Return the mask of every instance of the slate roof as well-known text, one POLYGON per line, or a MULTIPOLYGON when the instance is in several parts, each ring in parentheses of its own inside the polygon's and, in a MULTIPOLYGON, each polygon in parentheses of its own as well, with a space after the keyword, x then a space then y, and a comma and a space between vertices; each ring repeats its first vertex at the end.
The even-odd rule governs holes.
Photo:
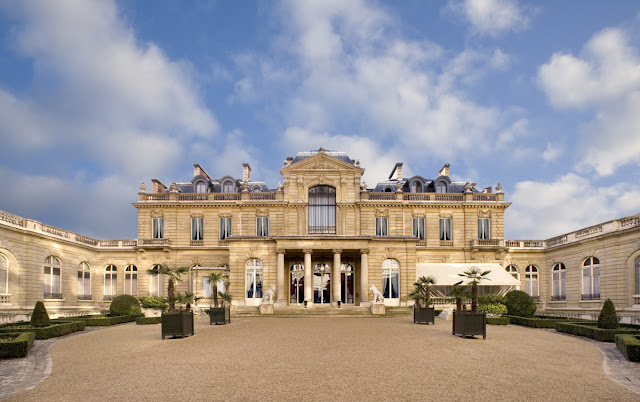
POLYGON ((319 153, 323 153, 327 155, 338 159, 353 165, 354 161, 349 158, 345 152, 328 150, 325 150, 321 147, 320 149, 311 151, 306 151, 297 153, 291 164, 293 164, 318 154, 319 153))

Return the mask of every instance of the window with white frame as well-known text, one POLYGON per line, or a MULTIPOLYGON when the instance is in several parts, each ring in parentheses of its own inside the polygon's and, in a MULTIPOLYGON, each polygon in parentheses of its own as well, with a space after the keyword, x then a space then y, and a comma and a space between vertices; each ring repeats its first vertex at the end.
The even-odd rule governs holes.
POLYGON ((439 221, 439 239, 442 241, 451 241, 452 239, 452 231, 451 218, 440 218, 439 221))
POLYGON ((636 259, 635 266, 635 295, 640 294, 640 257, 636 259))
POLYGON ((220 240, 223 240, 232 235, 232 218, 230 217, 221 217, 220 220, 220 240))
POLYGON ((516 266, 512 265, 509 265, 505 268, 506 272, 507 272, 511 274, 515 279, 519 281, 520 279, 518 270, 516 266))
POLYGON ((266 216, 260 216, 256 218, 256 236, 269 236, 269 218, 266 216))
POLYGON ((111 264, 105 268, 104 275, 104 296, 105 300, 111 299, 116 296, 117 292, 117 267, 111 264))
POLYGON ((257 299, 263 297, 263 265, 261 259, 249 259, 245 265, 246 269, 246 298, 250 298, 257 299))
POLYGON ((399 264, 397 260, 393 259, 387 259, 383 261, 382 268, 382 294, 385 299, 399 299, 399 264))
POLYGON ((582 300, 600 300, 600 274, 599 259, 595 257, 589 257, 583 262, 582 273, 582 300))
POLYGON ((61 284, 61 261, 56 257, 50 256, 45 259, 44 270, 44 299, 62 299, 61 284))
POLYGON ((566 266, 562 263, 556 263, 552 269, 552 300, 566 300, 566 266))
POLYGON ((222 188, 222 192, 225 193, 235 193, 235 183, 231 180, 227 180, 223 182, 222 188))
POLYGON ((539 293, 538 268, 533 265, 528 265, 525 270, 525 291, 528 295, 537 300, 539 297, 539 293))
POLYGON ((198 181, 196 184, 196 189, 195 187, 196 193, 207 193, 207 186, 205 182, 203 181, 198 181))
POLYGON ((125 272, 124 287, 125 285, 124 293, 133 296, 137 296, 137 267, 134 265, 129 265, 125 267, 125 272))
POLYGON ((194 241, 199 241, 203 240, 203 222, 204 218, 202 217, 192 217, 191 222, 191 240, 194 241))
MULTIPOLYGON (((164 282, 162 273, 157 275, 150 275, 149 280, 150 278, 150 296, 158 296, 162 297, 164 288, 163 284, 164 282)), ((159 270, 160 265, 154 265, 151 270, 159 270)))
POLYGON ((478 239, 489 239, 490 237, 490 219, 488 218, 478 218, 478 239))
POLYGON ((156 239, 160 239, 164 238, 163 222, 163 218, 162 217, 152 218, 152 238, 156 239))
POLYGON ((447 191, 447 185, 446 183, 441 181, 436 184, 436 193, 446 193, 447 191))
POLYGON ((9 290, 9 263, 8 259, 4 254, 0 253, 0 294, 8 294, 9 290))
POLYGON ((324 185, 320 185, 309 188, 308 195, 308 234, 336 234, 336 188, 324 185))
POLYGON ((87 262, 83 262, 79 264, 78 271, 78 299, 83 300, 91 300, 91 276, 90 267, 87 262))
POLYGON ((413 236, 419 239, 420 240, 424 240, 425 238, 425 222, 424 217, 414 217, 413 220, 413 236))
POLYGON ((376 217, 376 236, 388 236, 388 218, 386 217, 376 217))
MULTIPOLYGON (((203 279, 203 285, 202 289, 203 293, 203 297, 208 298, 214 297, 213 296, 213 287, 211 283, 210 282, 208 277, 204 276, 203 279)), ((225 279, 223 276, 217 283, 217 291, 220 293, 225 293, 225 279)))

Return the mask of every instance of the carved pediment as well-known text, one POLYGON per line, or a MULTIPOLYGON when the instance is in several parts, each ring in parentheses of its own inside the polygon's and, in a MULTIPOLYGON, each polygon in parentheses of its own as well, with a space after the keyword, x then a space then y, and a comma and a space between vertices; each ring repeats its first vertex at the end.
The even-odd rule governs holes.
POLYGON ((342 171, 347 170, 351 172, 355 171, 361 174, 363 173, 364 169, 351 164, 323 153, 319 153, 301 161, 280 169, 281 173, 292 173, 296 171, 307 171, 311 170, 315 171, 320 170, 325 170, 342 171))

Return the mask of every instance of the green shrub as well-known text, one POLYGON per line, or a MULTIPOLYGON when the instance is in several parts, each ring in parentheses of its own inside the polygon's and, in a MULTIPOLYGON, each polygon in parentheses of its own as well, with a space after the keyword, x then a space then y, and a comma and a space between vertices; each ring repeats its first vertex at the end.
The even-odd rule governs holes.
POLYGON ((616 334, 623 334, 640 335, 640 329, 632 327, 625 327, 614 329, 606 329, 598 328, 596 323, 586 323, 582 322, 578 323, 558 322, 556 325, 556 331, 568 333, 575 335, 583 336, 605 342, 614 342, 616 334))
POLYGON ((479 304, 478 309, 479 312, 483 312, 489 314, 500 316, 507 313, 507 308, 504 304, 498 303, 490 303, 488 304, 479 304))
POLYGON ((508 293, 505 297, 505 304, 508 311, 508 315, 514 316, 527 317, 533 317, 535 313, 536 309, 536 305, 533 299, 526 293, 522 291, 515 290, 508 293))
POLYGON ((487 324, 494 325, 508 325, 510 322, 510 318, 508 317, 487 317, 487 324))
POLYGON ((115 316, 136 315, 140 315, 141 313, 140 305, 137 298, 133 296, 129 295, 120 295, 115 297, 112 301, 110 305, 110 315, 115 316))
POLYGON ((140 325, 155 324, 160 324, 161 322, 162 317, 137 317, 136 320, 136 324, 140 325))
POLYGON ((616 346, 621 352, 629 361, 636 362, 640 362, 640 340, 638 336, 631 335, 627 334, 615 334, 615 340, 616 346))
POLYGON ((12 332, 34 332, 37 340, 47 339, 64 335, 78 331, 81 331, 85 329, 85 321, 73 321, 65 322, 59 321, 51 325, 44 327, 33 327, 23 322, 21 325, 15 324, 0 329, 0 334, 12 332))
POLYGON ((501 304, 505 304, 506 300, 504 296, 500 296, 493 294, 487 294, 478 297, 478 305, 493 304, 497 303, 501 304))
POLYGON ((138 315, 122 315, 120 316, 107 317, 89 318, 83 319, 87 326, 109 326, 118 324, 123 323, 135 321, 135 320, 138 315))
POLYGON ((600 314, 598 318, 598 327, 605 329, 615 329, 619 327, 619 323, 615 307, 611 299, 607 298, 602 307, 600 314))
POLYGON ((43 302, 42 301, 38 301, 35 306, 32 313, 31 318, 31 325, 36 328, 41 327, 45 327, 50 325, 50 320, 47 312, 43 302))
POLYGON ((168 303, 167 299, 157 296, 151 296, 149 297, 144 297, 140 298, 140 303, 142 308, 153 309, 164 311, 168 308, 168 303))
POLYGON ((35 340, 35 332, 15 332, 13 333, 6 333, 1 335, 7 335, 9 339, 7 340, 0 341, 0 358, 9 357, 23 357, 27 355, 35 340))

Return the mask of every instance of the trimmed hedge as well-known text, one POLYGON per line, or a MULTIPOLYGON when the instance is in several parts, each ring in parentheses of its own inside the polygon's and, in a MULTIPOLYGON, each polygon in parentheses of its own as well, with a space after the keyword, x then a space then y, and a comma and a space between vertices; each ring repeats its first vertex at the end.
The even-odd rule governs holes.
POLYGON ((124 315, 122 316, 113 316, 109 317, 109 316, 93 318, 91 317, 85 318, 81 318, 84 323, 88 326, 110 326, 112 325, 135 321, 137 316, 135 315, 124 315))
POLYGON ((160 324, 161 322, 162 317, 137 317, 135 321, 137 322, 135 323, 139 325, 156 324, 160 324))
POLYGON ((5 333, 2 335, 10 335, 16 337, 11 341, 0 341, 0 358, 13 357, 22 357, 26 356, 33 345, 36 336, 34 332, 12 332, 10 333, 5 333))
POLYGON ((560 322, 568 322, 574 320, 564 317, 550 317, 540 318, 536 317, 532 318, 519 317, 515 316, 508 316, 510 319, 510 323, 513 324, 531 327, 536 328, 556 328, 556 324, 560 322))
POLYGON ((129 295, 123 294, 115 297, 112 301, 110 305, 110 316, 140 315, 141 313, 140 303, 136 297, 129 295))
POLYGON ((510 322, 510 317, 504 316, 500 317, 487 317, 487 324, 494 325, 508 325, 510 322))
POLYGON ((38 301, 34 307, 31 318, 30 322, 33 327, 45 327, 50 325, 50 319, 47 312, 46 308, 42 301, 38 301))
MULTIPOLYGON (((85 321, 71 321, 67 322, 59 321, 47 327, 33 328, 34 327, 25 328, 17 328, 10 325, 1 329, 0 328, 0 333, 21 332, 31 332, 35 333, 35 339, 41 340, 56 337, 83 330, 85 329, 85 321)), ((18 323, 21 325, 30 325, 27 323, 18 323)))
POLYGON ((615 334, 615 340, 616 346, 626 358, 630 361, 636 362, 640 362, 640 340, 638 336, 631 335, 627 334, 615 334))
POLYGON ((568 333, 575 335, 582 336, 605 342, 615 342, 615 334, 625 334, 640 335, 640 328, 631 326, 631 327, 626 326, 615 329, 606 329, 598 328, 596 323, 580 323, 558 322, 556 325, 556 331, 568 333))

